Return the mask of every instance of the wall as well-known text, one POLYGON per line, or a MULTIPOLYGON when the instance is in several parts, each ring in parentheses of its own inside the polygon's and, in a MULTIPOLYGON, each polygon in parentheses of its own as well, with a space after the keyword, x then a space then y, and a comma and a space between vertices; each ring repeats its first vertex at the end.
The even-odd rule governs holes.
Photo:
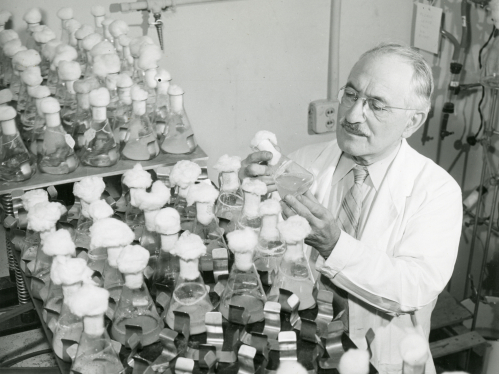
MULTIPOLYGON (((308 102, 326 97, 327 57, 329 30, 330 0, 239 0, 179 7, 175 12, 164 12, 165 55, 161 63, 172 75, 175 82, 185 89, 185 105, 200 145, 210 157, 210 166, 223 154, 244 156, 250 152, 248 143, 256 130, 265 129, 275 132, 285 154, 302 145, 331 139, 333 135, 308 135, 306 123, 308 102)), ((383 40, 411 43, 414 15, 414 2, 409 0, 343 0, 342 5, 340 55, 340 85, 346 81, 349 70, 362 52, 383 40)), ((44 21, 58 33, 61 27, 55 12, 61 7, 68 6, 74 8, 76 18, 83 23, 93 24, 89 7, 100 4, 115 11, 117 5, 109 0, 52 0, 42 3, 32 0, 15 1, 0 0, 0 8, 9 9, 14 15, 13 27, 20 32, 26 28, 21 16, 30 8, 38 5, 44 12, 44 21)), ((434 139, 423 146, 420 139, 422 130, 412 136, 410 143, 419 151, 435 160, 441 108, 449 79, 448 68, 452 51, 448 42, 443 40, 440 56, 423 53, 433 66, 436 79, 435 113, 430 123, 430 134, 434 139)), ((441 165, 448 170, 458 152, 454 147, 455 141, 466 137, 469 131, 478 128, 476 105, 478 95, 474 94, 458 100, 456 114, 449 123, 455 134, 443 141, 441 165)), ((477 52, 492 27, 485 22, 484 10, 473 8, 472 13, 474 43, 467 61, 465 79, 467 83, 477 80, 477 52)), ((470 151, 466 164, 462 155, 451 172, 467 193, 476 186, 479 178, 481 150, 476 146, 470 151)), ((446 29, 460 38, 460 0, 437 0, 436 4, 444 7, 446 29)), ((131 26, 130 36, 138 36, 145 30, 156 39, 155 28, 147 28, 147 14, 138 12, 126 14, 112 12, 111 17, 125 19, 131 26)), ((452 290, 456 297, 461 297, 466 267, 468 242, 463 240, 452 290)), ((466 240, 470 233, 466 230, 466 240)))

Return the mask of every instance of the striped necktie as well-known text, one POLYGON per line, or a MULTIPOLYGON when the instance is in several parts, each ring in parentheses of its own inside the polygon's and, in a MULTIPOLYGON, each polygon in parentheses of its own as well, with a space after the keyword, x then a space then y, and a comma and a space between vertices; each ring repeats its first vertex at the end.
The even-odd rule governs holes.
POLYGON ((349 189, 342 202, 338 216, 338 222, 343 231, 355 238, 357 238, 359 222, 361 214, 363 195, 363 185, 369 173, 366 167, 356 165, 353 169, 355 184, 349 189))

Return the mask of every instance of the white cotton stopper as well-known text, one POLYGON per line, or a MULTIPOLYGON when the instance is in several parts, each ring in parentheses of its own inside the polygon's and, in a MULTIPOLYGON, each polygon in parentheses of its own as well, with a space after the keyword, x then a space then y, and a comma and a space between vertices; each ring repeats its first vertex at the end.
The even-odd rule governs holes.
POLYGON ((106 218, 99 220, 96 220, 90 228, 91 247, 96 248, 103 247, 103 248, 123 246, 129 245, 135 239, 135 235, 128 225, 121 221, 113 218, 106 218))
POLYGON ((12 101, 13 97, 12 92, 10 89, 2 89, 4 90, 0 90, 0 104, 4 104, 9 102, 12 101))
POLYGON ((248 227, 244 229, 240 230, 235 230, 227 234, 228 244, 229 248, 235 253, 245 253, 249 252, 253 253, 258 242, 258 236, 254 230, 248 227))
POLYGON ((85 284, 77 291, 72 295, 71 295, 67 303, 72 313, 80 317, 101 315, 105 313, 108 308, 109 293, 106 289, 89 284, 85 284))
POLYGON ((132 169, 126 171, 123 175, 123 183, 130 188, 141 188, 145 189, 151 186, 152 182, 152 178, 150 174, 141 167, 143 166, 139 163, 136 163, 132 169))
POLYGON ((50 233, 45 237, 43 242, 42 249, 45 254, 49 256, 71 256, 75 255, 76 248, 69 231, 64 229, 60 229, 50 233))
POLYGON ((1 10, 0 13, 0 25, 5 25, 12 16, 12 15, 9 11, 5 10, 1 10))
POLYGON ((155 225, 154 230, 158 233, 164 235, 171 235, 177 233, 181 230, 181 223, 180 215, 176 209, 169 207, 160 210, 155 218, 155 225))
POLYGON ((340 374, 369 374, 369 354, 366 350, 354 349, 350 349, 344 353, 340 359, 338 370, 340 374))
POLYGON ((54 31, 47 26, 45 25, 41 25, 39 30, 33 33, 33 38, 34 38, 36 42, 44 44, 56 38, 54 31))
POLYGON ((147 100, 148 96, 148 92, 139 87, 141 86, 134 85, 131 89, 131 97, 133 101, 142 101, 147 100))
POLYGON ((102 35, 97 33, 93 33, 86 36, 82 39, 82 47, 87 51, 91 51, 95 45, 96 45, 102 41, 103 39, 102 35))
POLYGON ((275 134, 269 131, 263 130, 257 132, 251 141, 251 147, 256 148, 257 148, 260 143, 265 140, 269 140, 272 144, 277 145, 277 139, 275 134))
POLYGON ((131 38, 124 34, 123 34, 118 37, 119 44, 123 47, 128 47, 130 45, 131 39, 131 38))
POLYGON ((110 95, 108 89, 104 87, 100 87, 91 91, 89 94, 90 105, 94 107, 104 107, 108 105, 110 101, 110 95))
POLYGON ((53 229, 55 225, 62 215, 67 211, 65 207, 61 204, 56 202, 41 202, 32 206, 27 215, 28 224, 28 228, 38 232, 47 231, 53 229))
POLYGON ((425 364, 428 359, 429 355, 429 345, 427 339, 421 335, 417 333, 410 333, 404 337, 400 344, 400 351, 403 361, 407 364, 414 366, 420 366, 425 364))
POLYGON ((213 167, 213 168, 219 172, 229 172, 238 171, 241 167, 241 158, 237 156, 229 156, 228 154, 224 154, 219 158, 217 162, 213 167))
POLYGON ((15 118, 17 114, 17 112, 13 107, 7 106, 1 106, 0 109, 0 121, 6 121, 11 120, 15 118))
POLYGON ((265 195, 267 192, 267 187, 265 183, 258 179, 252 178, 244 178, 241 187, 243 191, 255 194, 261 196, 261 195, 265 195))
POLYGON ((132 196, 133 205, 139 209, 145 211, 151 211, 158 210, 164 206, 168 202, 170 198, 170 189, 161 181, 156 181, 152 184, 151 191, 152 192, 148 192, 144 189, 133 189, 129 192, 132 196))
POLYGON ((34 189, 36 190, 31 190, 24 193, 21 198, 23 205, 24 209, 28 212, 30 211, 33 206, 39 203, 46 202, 48 202, 48 194, 45 190, 41 189, 34 189))
POLYGON ((27 50, 27 48, 23 46, 22 47, 22 43, 20 39, 13 39, 11 40, 6 42, 3 47, 3 51, 6 56, 10 58, 11 58, 18 52, 23 50, 27 50))
POLYGON ((159 63, 158 63, 162 56, 162 51, 160 47, 155 44, 150 45, 143 45, 140 50, 140 53, 138 61, 138 67, 143 70, 153 69, 158 67, 159 63))
POLYGON ((28 23, 38 23, 41 21, 42 17, 42 16, 41 12, 39 8, 31 8, 26 14, 25 12, 23 19, 28 23))
POLYGON ((57 48, 57 47, 61 45, 62 43, 61 41, 56 39, 52 39, 46 43, 42 46, 42 54, 48 61, 52 61, 55 56, 57 48))
POLYGON ((73 187, 73 194, 78 197, 82 200, 89 204, 97 200, 99 200, 106 187, 102 177, 96 176, 89 176, 91 177, 86 177, 75 183, 73 187))
POLYGON ((119 74, 116 83, 117 87, 121 88, 125 88, 130 87, 133 85, 133 81, 131 77, 127 74, 123 73, 121 74, 119 74))
POLYGON ((276 200, 272 199, 268 199, 260 203, 259 208, 259 212, 260 216, 269 215, 276 215, 280 214, 282 209, 280 203, 276 200))
POLYGON ((53 283, 57 285, 72 285, 76 283, 81 282, 88 278, 89 270, 86 260, 81 258, 70 258, 62 256, 56 256, 53 260, 50 276, 53 283))
POLYGON ((66 47, 70 47, 69 48, 60 53, 57 53, 54 57, 52 61, 51 68, 52 70, 56 70, 56 69, 59 65, 61 61, 73 61, 77 59, 77 50, 70 46, 66 46, 66 47))
POLYGON ((299 362, 295 361, 281 361, 278 368, 276 372, 276 374, 305 374, 309 373, 307 371, 299 362))
POLYGON ((130 45, 129 43, 130 51, 131 53, 134 58, 139 58, 140 54, 141 47, 144 45, 153 45, 154 43, 152 39, 150 37, 146 36, 139 36, 141 37, 137 37, 130 40, 130 45))
POLYGON ((76 93, 83 94, 88 93, 91 91, 100 87, 100 85, 98 81, 95 77, 90 77, 88 78, 75 81, 73 87, 76 93))
POLYGON ((172 80, 171 74, 166 70, 162 68, 158 68, 156 73, 155 78, 158 83, 163 83, 168 82, 172 80))
POLYGON ((184 231, 175 244, 173 249, 171 253, 177 256, 186 261, 197 259, 206 253, 206 247, 203 241, 199 236, 188 231, 184 231))
POLYGON ((37 51, 30 49, 26 50, 20 51, 14 55, 12 59, 12 63, 15 68, 19 70, 24 70, 29 67, 36 66, 41 62, 41 58, 37 51))
POLYGON ((94 201, 89 205, 88 209, 88 213, 90 217, 93 221, 101 220, 102 219, 109 218, 113 216, 114 212, 113 208, 104 200, 98 200, 94 201))
POLYGON ((46 114, 51 114, 59 112, 61 111, 60 105, 57 99, 50 97, 46 97, 48 98, 43 99, 40 106, 41 107, 41 111, 46 114))
POLYGON ((63 7, 58 10, 57 15, 61 20, 67 20, 73 18, 73 9, 69 7, 63 7))
POLYGON ((87 36, 94 33, 95 31, 93 27, 89 25, 83 24, 75 33, 75 38, 79 40, 81 40, 85 38, 87 36))
POLYGON ((38 99, 46 98, 51 95, 50 89, 46 86, 39 85, 41 86, 36 86, 31 89, 33 90, 30 90, 30 94, 33 98, 38 99))
POLYGON ((127 245, 121 252, 117 260, 118 268, 121 273, 126 274, 132 274, 140 272, 144 270, 147 265, 149 260, 150 254, 146 249, 139 245, 127 245))
POLYGON ((116 53, 116 50, 113 44, 106 40, 104 40, 94 45, 90 51, 90 54, 95 57, 95 56, 108 54, 112 54, 116 53))
POLYGON ((311 233, 311 229, 310 225, 306 219, 298 215, 294 215, 283 221, 278 224, 278 229, 286 243, 297 243, 303 240, 311 233))
POLYGON ((74 19, 69 19, 65 24, 65 28, 68 32, 72 34, 76 32, 82 25, 80 22, 74 19))
POLYGON ((8 29, 0 31, 0 47, 4 48, 3 47, 5 44, 6 43, 12 40, 19 39, 19 36, 17 32, 11 29, 8 29))
POLYGON ((194 184, 189 188, 186 199, 187 201, 187 205, 189 206, 199 202, 202 203, 206 203, 213 204, 217 198, 219 194, 218 190, 214 186, 210 184, 204 183, 200 183, 198 184, 194 184))
POLYGON ((99 77, 104 78, 109 74, 120 73, 121 63, 119 56, 115 53, 110 53, 108 54, 98 55, 94 57, 92 69, 93 73, 99 77))
POLYGON ((183 95, 184 93, 183 89, 180 86, 176 85, 170 85, 168 90, 168 94, 172 96, 174 96, 183 95))
POLYGON ((100 16, 104 16, 106 12, 105 8, 103 6, 97 5, 91 7, 91 14, 96 17, 100 16))
POLYGON ((128 25, 125 21, 121 20, 114 20, 109 26, 109 31, 114 38, 118 38, 119 36, 123 34, 127 34, 129 30, 129 26, 128 25))
POLYGON ((36 86, 40 85, 43 81, 43 79, 41 75, 41 70, 39 66, 33 66, 26 69, 21 73, 21 77, 24 83, 29 86, 36 86))
POLYGON ((175 164, 170 173, 169 179, 172 186, 178 186, 181 188, 187 188, 196 181, 201 174, 201 167, 197 163, 187 160, 181 160, 175 164))
POLYGON ((81 65, 76 61, 61 61, 58 66, 58 75, 61 80, 66 81, 75 81, 79 79, 81 75, 81 65))

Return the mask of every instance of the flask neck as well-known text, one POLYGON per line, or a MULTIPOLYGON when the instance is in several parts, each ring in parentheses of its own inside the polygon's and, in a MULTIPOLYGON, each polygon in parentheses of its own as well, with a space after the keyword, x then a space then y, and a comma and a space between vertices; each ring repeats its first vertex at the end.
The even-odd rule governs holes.
POLYGON ((261 199, 260 195, 255 194, 251 192, 244 191, 244 195, 243 214, 249 217, 255 217, 259 216, 258 209, 261 199))
POLYGON ((180 270, 180 277, 187 280, 194 280, 200 276, 199 267, 198 269, 199 260, 198 258, 190 260, 185 260, 181 258, 179 258, 180 270))
POLYGON ((174 113, 179 114, 183 112, 183 95, 170 95, 170 108, 174 113))
POLYGON ((254 251, 248 251, 246 252, 238 252, 234 253, 235 259, 234 265, 238 270, 246 272, 250 270, 253 266, 253 257, 254 251))
POLYGON ((124 247, 123 246, 120 246, 116 247, 108 247, 107 250, 108 257, 107 258, 108 263, 110 267, 116 268, 118 267, 117 260, 124 247))
POLYGON ((213 210, 213 206, 214 208, 213 202, 196 202, 196 213, 197 221, 203 225, 207 226, 214 220, 215 216, 213 210))
POLYGON ((266 215, 262 216, 262 226, 259 234, 260 238, 268 241, 277 240, 279 239, 279 232, 277 228, 278 219, 278 215, 276 214, 274 215, 266 215))
POLYGON ((104 314, 96 314, 98 315, 90 316, 84 316, 83 318, 84 332, 88 335, 92 337, 95 337, 100 336, 105 332, 104 319, 104 314))
POLYGON ((234 171, 229 171, 221 172, 220 175, 220 188, 222 192, 234 192, 238 190, 240 186, 240 182, 238 176, 238 170, 234 171))
POLYGON ((162 234, 161 237, 161 249, 163 252, 170 253, 178 239, 179 235, 179 233, 175 233, 175 234, 166 235, 162 234))
POLYGON ((138 272, 139 273, 124 274, 125 280, 125 285, 129 288, 133 290, 142 287, 144 281, 143 279, 143 275, 142 271, 138 272))
POLYGON ((82 282, 76 282, 76 283, 69 285, 62 284, 63 296, 63 303, 67 304, 67 302, 71 296, 77 292, 80 289, 82 282))
POLYGON ((142 116, 146 114, 146 100, 142 100, 138 101, 139 100, 134 100, 133 103, 133 112, 135 116, 142 116))
POLYGON ((79 93, 76 95, 77 101, 77 103, 79 107, 86 110, 91 108, 90 107, 89 94, 87 93, 79 93))
POLYGON ((106 120, 107 118, 107 110, 106 106, 102 106, 104 107, 92 107, 92 117, 94 121, 98 122, 102 122, 106 120))
POLYGON ((47 113, 45 114, 46 122, 47 127, 56 127, 61 125, 60 112, 55 112, 57 113, 47 113))
POLYGON ((153 232, 155 232, 155 219, 156 217, 159 212, 159 210, 154 210, 150 211, 144 211, 145 225, 148 231, 153 232))
POLYGON ((2 134, 6 136, 13 136, 17 135, 17 128, 15 123, 15 119, 9 119, 11 120, 2 121, 0 122, 1 124, 2 134))
POLYGON ((287 244, 287 248, 283 258, 283 260, 290 262, 296 262, 299 260, 304 259, 303 245, 303 241, 299 241, 301 242, 289 243, 285 243, 287 244))

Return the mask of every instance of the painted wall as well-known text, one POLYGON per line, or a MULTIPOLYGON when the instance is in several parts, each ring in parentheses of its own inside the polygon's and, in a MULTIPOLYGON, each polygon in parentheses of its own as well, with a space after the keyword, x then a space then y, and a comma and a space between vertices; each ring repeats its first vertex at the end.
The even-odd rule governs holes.
MULTIPOLYGON (((249 151, 249 141, 257 130, 264 129, 275 132, 284 153, 288 153, 302 145, 329 140, 333 135, 307 135, 307 109, 309 101, 326 98, 327 58, 329 30, 330 0, 238 0, 178 7, 176 11, 163 13, 165 52, 162 64, 172 75, 175 82, 185 89, 185 106, 195 131, 198 142, 210 157, 210 167, 222 154, 245 156, 249 151)), ((346 81, 349 70, 362 52, 383 40, 411 43, 414 18, 414 2, 410 0, 349 0, 342 3, 340 54, 340 85, 346 81)), ((37 6, 43 10, 45 23, 60 33, 60 24, 55 12, 61 7, 68 6, 74 8, 76 18, 83 23, 94 24, 89 7, 100 4, 111 10, 111 17, 125 19, 131 26, 130 36, 139 36, 145 31, 156 39, 155 28, 147 28, 148 14, 139 12, 124 14, 116 11, 117 4, 109 0, 50 0, 43 2, 31 0, 16 1, 0 0, 0 8, 9 9, 14 15, 13 28, 20 32, 26 28, 22 16, 30 7, 37 6)), ((441 108, 444 101, 449 78, 448 67, 452 50, 448 42, 443 40, 440 56, 423 53, 433 67, 436 79, 435 114, 431 120, 429 135, 435 138, 423 147, 419 130, 409 142, 420 152, 435 160, 441 108)), ((478 128, 477 94, 458 99, 456 114, 448 125, 455 134, 444 141, 441 154, 441 165, 448 170, 458 153, 453 142, 467 137, 468 132, 478 128)), ((473 27, 473 46, 467 60, 465 79, 467 83, 477 81, 477 62, 478 50, 492 27, 485 22, 485 12, 475 7, 472 11, 473 27)), ((450 172, 468 193, 477 185, 481 166, 481 150, 476 146, 471 149, 466 164, 462 155, 450 172)), ((436 4, 444 7, 446 29, 460 38, 460 0, 437 0, 436 4)), ((456 297, 461 297, 469 243, 463 240, 452 290, 456 297)), ((212 171, 210 177, 216 179, 212 171)), ((466 240, 470 233, 466 230, 466 240)))

